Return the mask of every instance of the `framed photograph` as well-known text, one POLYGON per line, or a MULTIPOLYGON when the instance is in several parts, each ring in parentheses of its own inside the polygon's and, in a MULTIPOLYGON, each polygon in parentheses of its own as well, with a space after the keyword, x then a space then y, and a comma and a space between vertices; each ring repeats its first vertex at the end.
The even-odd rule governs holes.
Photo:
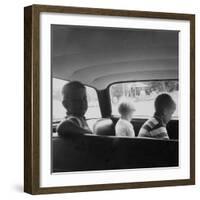
POLYGON ((74 192, 134 188, 186 185, 195 184, 195 16, 191 14, 151 12, 72 7, 41 5, 34 5, 24 8, 24 94, 24 191, 31 194, 74 192))

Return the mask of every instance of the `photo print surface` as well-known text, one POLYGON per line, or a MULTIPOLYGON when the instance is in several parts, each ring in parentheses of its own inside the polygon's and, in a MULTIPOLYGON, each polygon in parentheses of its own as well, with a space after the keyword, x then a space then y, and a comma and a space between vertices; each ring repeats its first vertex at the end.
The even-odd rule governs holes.
POLYGON ((52 173, 67 172, 112 170, 132 169, 178 167, 179 163, 179 82, 178 51, 179 31, 171 30, 163 30, 83 26, 51 24, 51 31, 51 120, 52 131, 51 140, 51 169, 52 173))

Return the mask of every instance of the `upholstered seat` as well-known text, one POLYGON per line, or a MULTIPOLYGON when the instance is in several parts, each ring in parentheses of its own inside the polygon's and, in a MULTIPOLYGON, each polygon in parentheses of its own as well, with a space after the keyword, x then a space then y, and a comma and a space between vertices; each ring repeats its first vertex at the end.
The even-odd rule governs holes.
POLYGON ((86 135, 79 137, 68 137, 64 138, 58 137, 54 137, 52 142, 53 152, 53 160, 52 164, 53 168, 53 172, 66 172, 71 171, 94 170, 102 170, 121 169, 144 168, 157 167, 161 167, 178 166, 178 140, 168 140, 168 141, 145 138, 125 138, 113 136, 104 136, 86 135))
POLYGON ((114 136, 115 134, 115 128, 113 122, 110 118, 101 118, 103 119, 99 119, 94 125, 93 130, 95 135, 99 135, 114 136))

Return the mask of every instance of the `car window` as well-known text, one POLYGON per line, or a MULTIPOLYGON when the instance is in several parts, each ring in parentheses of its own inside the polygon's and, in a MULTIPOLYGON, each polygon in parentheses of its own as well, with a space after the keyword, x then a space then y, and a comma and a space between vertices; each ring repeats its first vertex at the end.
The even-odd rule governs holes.
MULTIPOLYGON (((62 102, 62 94, 61 92, 64 85, 70 81, 66 81, 59 79, 53 78, 52 87, 52 100, 53 98, 52 107, 52 113, 53 121, 59 121, 63 119, 66 115, 66 109, 63 107, 62 102)), ((101 116, 99 104, 96 90, 94 88, 86 86, 86 90, 88 103, 88 109, 85 115, 86 119, 91 119, 100 118, 101 116)))
POLYGON ((135 117, 146 118, 153 116, 154 112, 154 101, 157 96, 158 95, 162 93, 166 93, 170 95, 172 97, 176 104, 176 109, 173 115, 173 118, 178 118, 178 93, 179 89, 177 80, 169 80, 167 81, 145 81, 135 82, 117 83, 110 86, 109 89, 111 103, 112 111, 112 115, 120 116, 119 115, 118 108, 119 102, 123 100, 124 99, 128 99, 132 101, 133 101, 136 110, 134 114, 135 117))

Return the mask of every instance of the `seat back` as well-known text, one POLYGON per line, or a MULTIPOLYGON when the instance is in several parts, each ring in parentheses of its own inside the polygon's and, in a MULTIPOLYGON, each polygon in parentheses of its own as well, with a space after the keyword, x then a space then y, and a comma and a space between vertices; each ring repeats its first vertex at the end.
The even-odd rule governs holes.
POLYGON ((52 143, 53 141, 53 172, 63 172, 88 170, 100 170, 123 169, 145 168, 156 167, 161 167, 178 166, 178 141, 172 140, 167 141, 144 138, 127 138, 108 136, 102 136, 86 135, 81 137, 66 138, 54 137, 52 143))
POLYGON ((109 136, 114 136, 115 134, 115 125, 114 125, 112 120, 109 118, 101 118, 103 119, 99 119, 94 125, 93 130, 95 135, 104 136, 102 135, 109 136))
MULTIPOLYGON (((93 131, 94 129, 94 134, 97 135, 104 136, 102 135, 109 136, 114 136, 115 134, 115 126, 119 118, 115 118, 113 117, 111 118, 104 118, 97 120, 95 124, 94 123, 93 131)), ((168 134, 170 139, 176 139, 180 138, 178 137, 179 129, 178 131, 179 123, 178 125, 179 121, 177 120, 172 120, 167 124, 167 128, 168 134)), ((135 131, 135 135, 137 136, 139 132, 140 129, 147 119, 132 119, 131 124, 132 122, 135 131)))

